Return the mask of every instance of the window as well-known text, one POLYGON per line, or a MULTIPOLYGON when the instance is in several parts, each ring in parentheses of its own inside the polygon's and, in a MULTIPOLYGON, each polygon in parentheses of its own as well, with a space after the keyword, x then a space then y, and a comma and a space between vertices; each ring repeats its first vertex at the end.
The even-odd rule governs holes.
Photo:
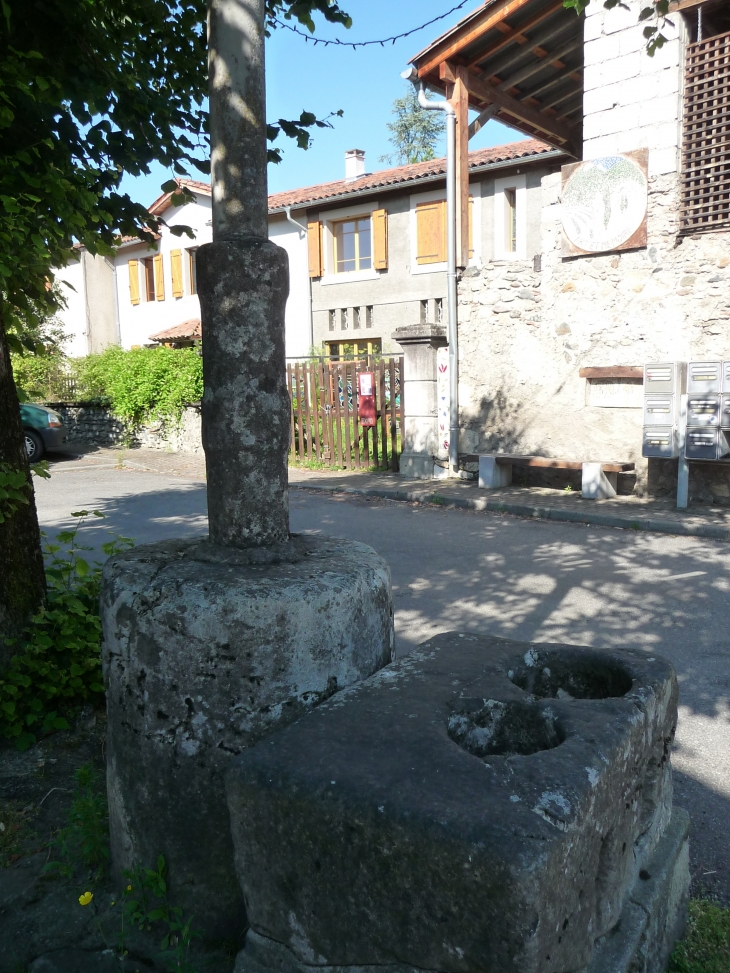
POLYGON ((155 300, 155 280, 153 258, 146 258, 141 262, 143 263, 145 290, 145 300, 149 302, 155 300))
POLYGON ((197 284, 197 267, 196 258, 197 248, 191 248, 187 250, 188 260, 188 270, 189 292, 192 296, 198 293, 197 284))
POLYGON ((340 341, 328 341, 324 343, 329 356, 342 358, 346 357, 363 358, 368 355, 381 354, 382 350, 382 339, 368 339, 370 340, 350 341, 346 342, 340 341))
POLYGON ((525 175, 516 175, 495 180, 494 187, 494 260, 526 260, 526 208, 527 192, 525 175))
POLYGON ((504 249, 506 253, 515 253, 517 249, 517 213, 516 188, 505 188, 503 193, 504 207, 504 226, 505 234, 504 249))
MULTIPOLYGON (((447 259, 447 234, 446 201, 442 199, 416 204, 416 263, 421 266, 430 264, 445 263, 447 259)), ((469 245, 469 259, 473 258, 474 254, 473 241, 473 198, 470 194, 468 213, 469 245)))
POLYGON ((727 66, 730 62, 730 31, 687 45, 685 68, 685 99, 682 154, 680 229, 685 234, 730 228, 730 86, 727 66))
POLYGON ((333 224, 332 229, 334 245, 334 258, 333 262, 335 273, 346 273, 372 269, 371 230, 371 224, 370 217, 340 221, 333 224))

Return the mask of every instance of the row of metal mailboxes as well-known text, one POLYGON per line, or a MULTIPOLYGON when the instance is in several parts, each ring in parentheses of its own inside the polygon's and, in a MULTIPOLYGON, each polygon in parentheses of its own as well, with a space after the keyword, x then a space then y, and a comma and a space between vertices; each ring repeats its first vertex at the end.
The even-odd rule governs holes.
MULTIPOLYGON (((720 427, 730 429, 730 394, 687 395, 687 427, 720 427)), ((679 396, 650 394, 644 396, 644 413, 643 426, 666 425, 675 425, 678 419, 679 396)))
MULTIPOLYGON (((686 429, 685 446, 686 459, 705 460, 720 460, 730 455, 730 430, 715 428, 691 428, 686 429)), ((679 431, 677 427, 665 426, 645 426, 643 430, 643 446, 642 453, 643 457, 673 458, 679 456, 679 431)))
POLYGON ((704 394, 730 393, 730 361, 717 361, 713 362, 675 362, 646 364, 644 368, 644 395, 671 393, 682 396, 686 391, 689 395, 704 394))

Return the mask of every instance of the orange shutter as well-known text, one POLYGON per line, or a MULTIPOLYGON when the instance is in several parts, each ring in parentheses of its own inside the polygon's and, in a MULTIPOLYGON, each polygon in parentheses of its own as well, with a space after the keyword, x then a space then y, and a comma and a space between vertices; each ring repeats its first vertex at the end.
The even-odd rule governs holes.
POLYGON ((174 298, 181 298, 183 295, 182 250, 175 250, 170 253, 172 285, 172 294, 174 298))
POLYGON ((445 262, 447 258, 446 249, 446 203, 444 199, 430 203, 419 204, 416 208, 417 242, 417 263, 420 265, 445 262))
POLYGON ((129 284, 130 292, 130 299, 132 304, 136 305, 140 303, 139 277, 138 270, 138 261, 135 259, 128 261, 129 284))
POLYGON ((308 222, 307 230, 308 248, 309 274, 310 278, 315 278, 323 276, 323 227, 320 221, 308 222))
POLYGON ((372 212, 374 268, 375 270, 387 270, 388 266, 388 222, 387 211, 384 209, 379 209, 372 212))
POLYGON ((161 254, 156 254, 153 259, 155 291, 155 297, 157 301, 163 301, 165 298, 164 279, 163 264, 163 258, 161 254))

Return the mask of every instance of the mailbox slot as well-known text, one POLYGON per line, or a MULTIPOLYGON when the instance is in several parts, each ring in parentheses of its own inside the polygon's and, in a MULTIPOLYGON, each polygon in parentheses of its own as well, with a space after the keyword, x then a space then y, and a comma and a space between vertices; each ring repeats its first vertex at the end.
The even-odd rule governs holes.
POLYGON ((669 394, 682 395, 686 390, 686 364, 682 362, 665 362, 663 363, 649 363, 644 365, 644 394, 669 394))
POLYGON ((722 396, 720 424, 724 429, 730 429, 730 393, 722 396))
POLYGON ((722 384, 722 362, 689 362, 688 369, 687 391, 689 395, 706 393, 704 394, 720 393, 722 384))
POLYGON ((649 458, 665 458, 669 459, 678 456, 679 452, 678 439, 678 432, 675 426, 645 426, 643 430, 643 439, 642 456, 649 458))
POLYGON ((730 394, 730 361, 724 361, 722 367, 723 380, 722 383, 722 391, 730 394))
POLYGON ((687 427, 710 426, 720 426, 720 405, 721 399, 720 395, 691 396, 687 397, 687 427))
POLYGON ((644 417, 643 424, 646 426, 670 426, 676 424, 675 401, 675 395, 664 395, 652 394, 644 396, 644 417))
POLYGON ((704 429, 696 428, 687 428, 685 452, 688 459, 718 460, 727 455, 730 450, 726 436, 721 430, 708 428, 704 429))

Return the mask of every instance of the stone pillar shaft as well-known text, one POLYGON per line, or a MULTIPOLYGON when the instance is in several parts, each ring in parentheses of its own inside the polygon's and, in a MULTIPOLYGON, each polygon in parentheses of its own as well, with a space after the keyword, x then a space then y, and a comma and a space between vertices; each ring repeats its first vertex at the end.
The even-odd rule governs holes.
POLYGON ((208 12, 213 213, 213 243, 201 247, 198 254, 198 281, 203 336, 204 392, 202 403, 202 429, 207 469, 210 542, 227 547, 258 547, 287 540, 289 531, 287 458, 290 432, 285 353, 285 307, 289 289, 287 252, 268 241, 264 51, 265 0, 210 0, 208 12))

